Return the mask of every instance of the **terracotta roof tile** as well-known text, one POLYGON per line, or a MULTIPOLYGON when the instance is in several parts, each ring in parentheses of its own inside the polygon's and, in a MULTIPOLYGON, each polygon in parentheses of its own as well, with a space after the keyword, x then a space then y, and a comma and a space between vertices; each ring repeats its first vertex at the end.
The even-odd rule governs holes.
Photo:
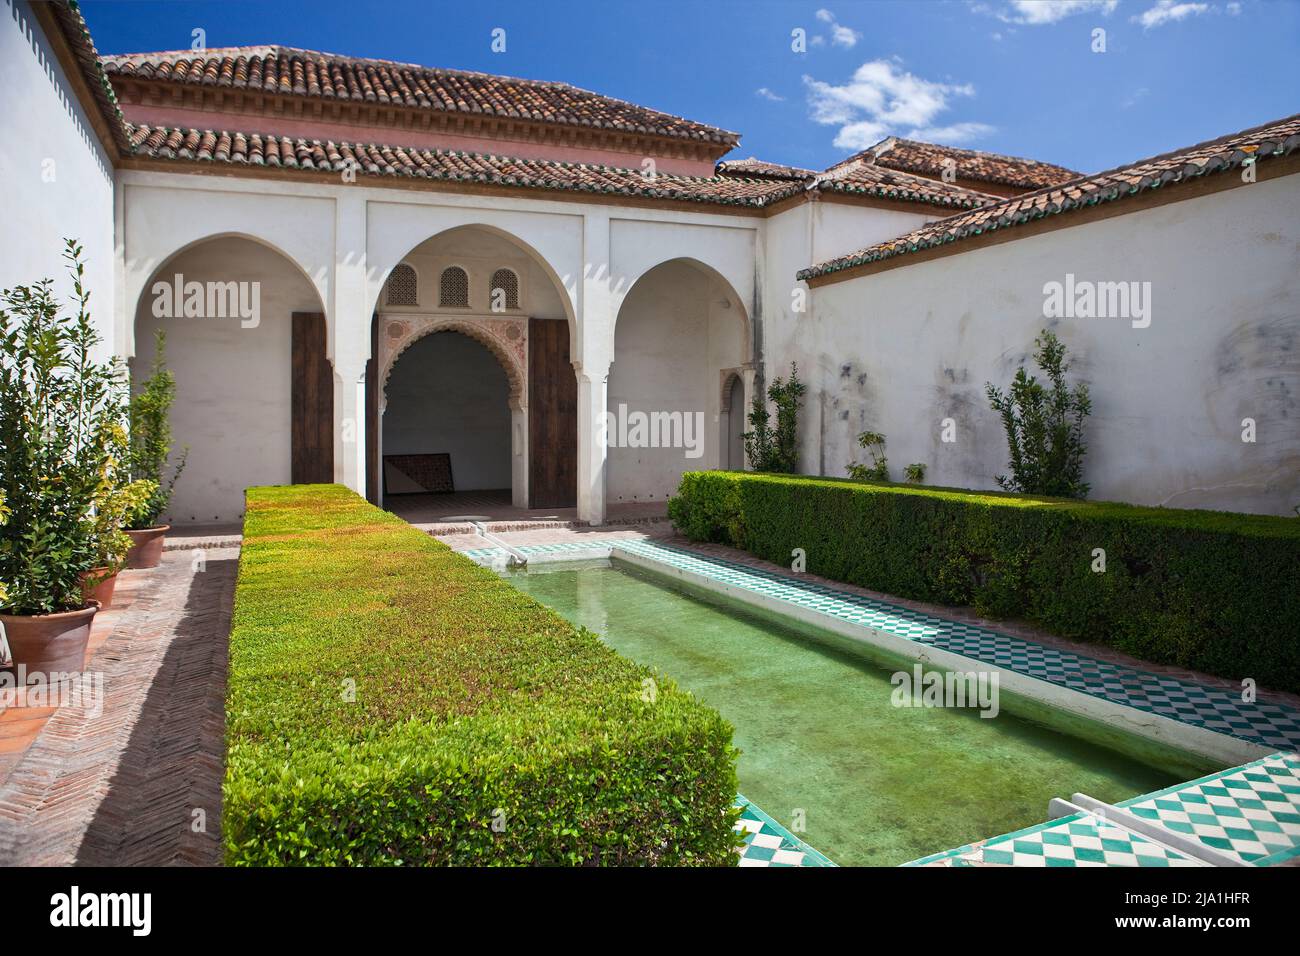
POLYGON ((102 61, 109 76, 228 88, 308 97, 517 118, 545 123, 605 129, 733 146, 739 141, 739 134, 671 115, 558 82, 537 81, 473 72, 441 69, 275 46, 263 46, 105 56, 102 61))
POLYGON ((1285 119, 1076 180, 1062 186, 1046 188, 1004 200, 928 224, 901 237, 800 270, 798 278, 806 280, 862 265, 964 240, 994 230, 1010 228, 1054 215, 1063 215, 1101 203, 1117 201, 1158 188, 1171 189, 1205 175, 1238 168, 1244 164, 1292 154, 1300 148, 1300 114, 1285 119))
POLYGON ((651 180, 635 169, 379 144, 359 144, 226 131, 167 128, 127 124, 134 156, 154 159, 207 162, 286 169, 342 172, 354 161, 358 174, 610 195, 618 195, 759 208, 802 191, 801 183, 729 176, 697 177, 660 173, 651 180))
POLYGON ((816 187, 824 192, 866 195, 882 198, 925 203, 933 205, 962 208, 978 208, 998 201, 998 197, 974 190, 900 171, 886 169, 866 161, 850 161, 833 166, 816 177, 816 187))
POLYGON ((914 202, 950 208, 973 208, 998 201, 998 197, 947 183, 928 179, 908 173, 880 168, 865 160, 852 158, 820 172, 766 162, 752 157, 747 159, 720 162, 716 167, 719 174, 725 176, 755 177, 780 181, 804 183, 807 191, 872 197, 897 201, 914 202))
POLYGON ((944 146, 895 137, 891 137, 850 159, 863 159, 887 168, 929 176, 941 176, 946 168, 952 168, 958 178, 1032 190, 1058 185, 1082 177, 1082 173, 1039 161, 975 150, 944 146))
POLYGON ((719 175, 768 178, 792 181, 803 181, 817 175, 817 171, 762 161, 753 156, 745 159, 721 161, 715 167, 719 175))

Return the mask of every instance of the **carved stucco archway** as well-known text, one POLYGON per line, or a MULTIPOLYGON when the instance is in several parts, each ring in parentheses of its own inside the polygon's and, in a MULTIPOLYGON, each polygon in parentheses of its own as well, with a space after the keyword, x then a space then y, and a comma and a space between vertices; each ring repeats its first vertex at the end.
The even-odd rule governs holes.
POLYGON ((519 411, 527 405, 527 336, 528 320, 524 317, 496 317, 401 314, 380 314, 379 354, 380 412, 386 408, 388 380, 398 359, 413 344, 428 335, 440 332, 458 332, 482 344, 496 359, 507 376, 510 409, 519 411))

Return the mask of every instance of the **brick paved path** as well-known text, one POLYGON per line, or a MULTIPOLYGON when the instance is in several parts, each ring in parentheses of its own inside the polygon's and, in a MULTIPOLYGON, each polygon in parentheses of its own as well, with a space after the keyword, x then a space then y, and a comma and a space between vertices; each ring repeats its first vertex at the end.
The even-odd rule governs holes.
POLYGON ((227 548, 205 552, 206 569, 195 573, 191 551, 168 551, 158 569, 121 574, 114 609, 97 615, 87 670, 103 672, 105 699, 101 714, 69 706, 53 712, 11 708, 0 714, 0 731, 11 727, 9 754, 0 766, 0 865, 129 865, 214 864, 220 862, 220 791, 224 765, 224 702, 228 634, 239 550, 227 548), (203 829, 195 832, 196 810, 204 811, 203 829))

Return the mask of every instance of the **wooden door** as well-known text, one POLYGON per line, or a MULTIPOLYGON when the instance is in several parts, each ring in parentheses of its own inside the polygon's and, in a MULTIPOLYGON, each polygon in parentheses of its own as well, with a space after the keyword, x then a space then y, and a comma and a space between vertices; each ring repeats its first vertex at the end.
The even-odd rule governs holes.
POLYGON ((291 405, 291 480, 293 484, 316 483, 331 483, 334 479, 334 451, 333 428, 334 385, 332 367, 326 355, 326 323, 323 313, 296 313, 292 314, 291 405))
POLYGON ((577 499, 577 385, 575 372, 570 362, 568 323, 564 321, 529 319, 529 472, 530 506, 535 507, 575 507, 577 499))

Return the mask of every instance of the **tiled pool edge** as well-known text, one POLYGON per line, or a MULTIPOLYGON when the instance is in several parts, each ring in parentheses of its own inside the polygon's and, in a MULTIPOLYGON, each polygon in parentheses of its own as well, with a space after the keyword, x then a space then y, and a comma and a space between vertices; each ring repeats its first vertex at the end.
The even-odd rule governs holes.
MULTIPOLYGON (((611 558, 671 581, 676 581, 780 616, 794 619, 907 660, 945 670, 997 672, 1001 690, 1164 746, 1224 765, 1242 764, 1273 754, 1274 748, 1061 686, 1005 667, 904 638, 861 623, 852 622, 748 589, 738 587, 635 550, 641 543, 618 542, 611 548, 611 558)), ((688 551, 692 559, 716 563, 716 558, 688 551)))
POLYGON ((740 851, 740 867, 794 866, 809 867, 837 867, 834 862, 793 834, 789 830, 742 795, 738 794, 735 803, 742 811, 735 830, 744 834, 745 844, 740 851))

